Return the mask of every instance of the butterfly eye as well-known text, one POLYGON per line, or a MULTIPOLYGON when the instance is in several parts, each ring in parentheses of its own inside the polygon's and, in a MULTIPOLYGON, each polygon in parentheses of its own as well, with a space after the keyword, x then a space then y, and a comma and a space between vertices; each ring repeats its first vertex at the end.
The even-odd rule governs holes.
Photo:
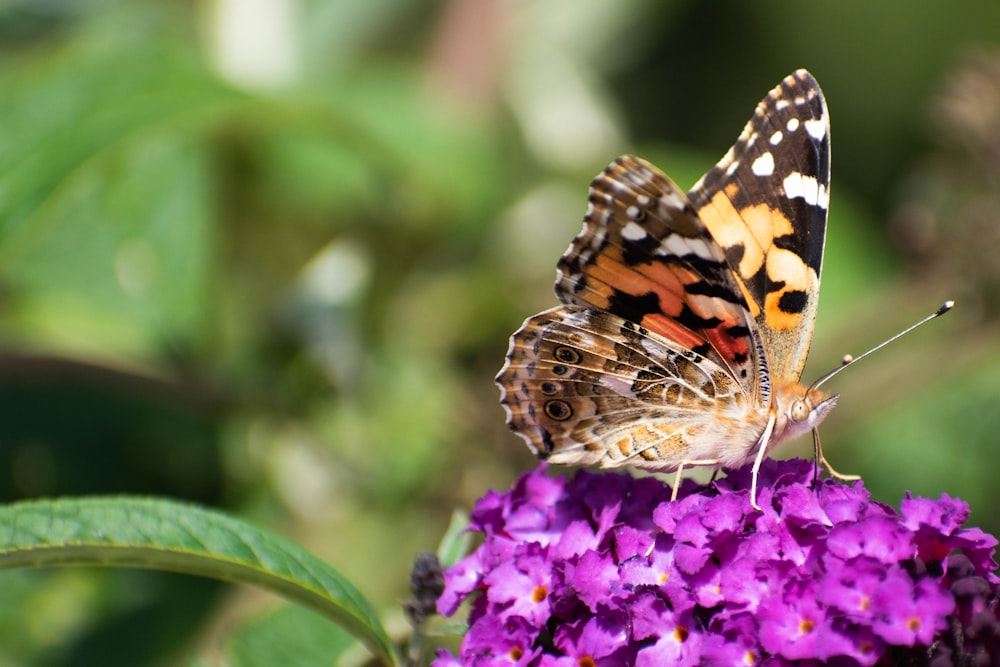
POLYGON ((561 346, 554 349, 554 356, 558 361, 569 364, 577 364, 581 360, 581 356, 579 352, 569 347, 561 346))
POLYGON ((804 399, 799 399, 794 401, 790 409, 790 416, 793 421, 798 422, 802 422, 806 420, 810 413, 810 408, 804 399))
POLYGON ((545 414, 550 418, 556 421, 562 421, 571 417, 572 415, 572 410, 567 402, 560 400, 550 400, 545 403, 544 408, 545 414))

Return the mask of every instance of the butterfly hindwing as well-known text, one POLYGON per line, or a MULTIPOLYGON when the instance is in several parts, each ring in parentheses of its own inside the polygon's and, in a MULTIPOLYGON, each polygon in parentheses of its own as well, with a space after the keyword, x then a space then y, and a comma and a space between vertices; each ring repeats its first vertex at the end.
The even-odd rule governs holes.
MULTIPOLYGON (((718 457, 714 449, 706 450, 706 446, 733 435, 734 425, 749 432, 735 436, 752 437, 755 426, 744 421, 749 399, 731 374, 710 360, 611 313, 563 305, 529 318, 513 336, 506 363, 498 378, 510 428, 522 436, 537 455, 552 462, 613 467, 626 464, 647 468, 669 470, 692 458, 718 457)), ((741 464, 746 453, 736 449, 728 463, 741 464)))

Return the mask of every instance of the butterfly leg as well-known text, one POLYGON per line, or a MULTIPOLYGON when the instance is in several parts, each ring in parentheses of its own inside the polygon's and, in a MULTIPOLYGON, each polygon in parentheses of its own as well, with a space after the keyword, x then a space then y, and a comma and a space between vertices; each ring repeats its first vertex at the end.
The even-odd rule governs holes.
POLYGON ((767 451, 767 447, 776 421, 775 416, 771 414, 764 431, 758 441, 758 451, 752 469, 752 478, 750 499, 752 507, 759 511, 763 510, 756 501, 756 493, 759 470, 765 457, 767 451))
POLYGON ((676 501, 681 481, 681 473, 685 467, 698 466, 716 466, 721 462, 717 459, 704 459, 700 460, 686 460, 681 462, 676 469, 675 479, 671 496, 671 501, 676 501))
POLYGON ((861 479, 861 475, 842 474, 835 470, 823 454, 819 436, 818 429, 813 429, 814 453, 814 461, 818 461, 822 463, 832 477, 844 481, 853 481, 861 479))

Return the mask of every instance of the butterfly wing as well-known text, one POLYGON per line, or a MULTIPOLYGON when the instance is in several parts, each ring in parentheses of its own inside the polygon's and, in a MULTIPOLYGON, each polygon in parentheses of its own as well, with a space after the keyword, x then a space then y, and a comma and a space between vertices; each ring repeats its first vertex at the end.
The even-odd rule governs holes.
POLYGON ((497 378, 509 424, 539 456, 558 462, 612 466, 626 464, 665 471, 692 460, 717 460, 731 466, 742 463, 763 427, 761 419, 747 418, 768 401, 770 387, 762 346, 744 297, 723 254, 681 190, 651 164, 629 155, 616 160, 592 182, 583 229, 559 262, 556 294, 564 306, 533 316, 513 335, 506 363, 497 378))
POLYGON ((745 462, 761 428, 746 419, 748 396, 728 371, 684 346, 658 336, 639 325, 608 312, 563 305, 530 318, 512 337, 507 361, 497 380, 509 425, 539 457, 557 463, 614 467, 626 464, 646 469, 669 471, 684 463, 706 459, 732 468, 745 462), (730 443, 728 450, 720 451, 719 443, 730 443))
POLYGON ((804 70, 798 70, 786 78, 763 99, 732 149, 687 193, 699 216, 723 250, 745 293, 762 337, 772 377, 787 382, 797 382, 809 352, 817 306, 829 199, 830 154, 829 116, 823 94, 814 78, 804 70))
POLYGON ((765 361, 756 351, 754 324, 743 295, 723 253, 681 189, 652 164, 632 156, 622 156, 606 168, 591 184, 583 228, 559 262, 555 292, 561 303, 609 312, 635 324, 726 369, 752 397, 765 404, 768 398, 765 361))

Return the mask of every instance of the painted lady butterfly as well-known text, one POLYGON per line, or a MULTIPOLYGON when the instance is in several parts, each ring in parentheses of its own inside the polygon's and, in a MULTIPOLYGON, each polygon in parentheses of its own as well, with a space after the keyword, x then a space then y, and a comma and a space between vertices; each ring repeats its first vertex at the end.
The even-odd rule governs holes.
MULTIPOLYGON (((798 383, 810 346, 817 305, 829 198, 830 138, 827 108, 819 85, 807 71, 798 69, 763 99, 732 149, 686 194, 652 164, 631 155, 618 158, 591 183, 583 228, 559 262, 555 292, 562 305, 529 318, 512 337, 505 364, 497 377, 509 425, 540 458, 559 463, 615 467, 627 465, 679 475, 686 466, 738 467, 754 461, 750 503, 756 506, 757 473, 764 457, 780 443, 816 428, 838 399, 798 383)), ((815 439, 817 458, 829 467, 815 439)))

